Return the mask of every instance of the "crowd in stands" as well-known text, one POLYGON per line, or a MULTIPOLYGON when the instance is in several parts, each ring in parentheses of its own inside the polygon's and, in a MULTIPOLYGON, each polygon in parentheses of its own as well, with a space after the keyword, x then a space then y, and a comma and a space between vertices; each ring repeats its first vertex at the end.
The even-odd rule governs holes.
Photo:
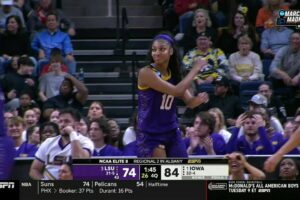
MULTIPOLYGON (((194 109, 187 109, 182 117, 192 120, 182 132, 188 155, 227 155, 231 162, 240 163, 243 168, 232 172, 232 179, 244 174, 245 167, 255 179, 264 178, 263 174, 252 167, 238 151, 246 155, 272 154, 288 141, 291 135, 300 122, 300 95, 300 33, 290 28, 275 25, 279 9, 299 8, 299 1, 265 0, 241 1, 169 0, 161 1, 166 29, 176 34, 175 39, 182 52, 182 70, 186 73, 190 70, 193 62, 200 57, 206 60, 208 64, 195 78, 194 85, 190 90, 195 94, 206 91, 204 86, 208 84, 212 89, 208 102, 194 109), (247 82, 259 83, 247 101, 242 103, 240 87, 247 82)), ((74 25, 60 10, 55 9, 51 0, 30 0, 24 1, 2 0, 0 10, 0 67, 1 85, 5 98, 5 117, 8 135, 14 142, 17 157, 35 157, 29 175, 34 179, 59 179, 60 166, 68 161, 71 156, 75 158, 87 158, 93 156, 136 156, 136 116, 133 116, 132 125, 122 134, 117 121, 105 118, 105 108, 100 101, 90 103, 86 116, 83 111, 88 95, 88 88, 75 77, 76 66, 71 39, 76 33, 74 25)), ((289 153, 299 155, 300 146, 289 153)), ((281 166, 294 161, 284 160, 281 166)), ((283 172, 281 178, 286 178, 283 172)))

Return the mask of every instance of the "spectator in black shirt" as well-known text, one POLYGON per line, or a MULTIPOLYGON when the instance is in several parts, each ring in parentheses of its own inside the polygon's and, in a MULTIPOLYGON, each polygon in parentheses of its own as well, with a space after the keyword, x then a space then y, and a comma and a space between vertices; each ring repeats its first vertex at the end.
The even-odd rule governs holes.
POLYGON ((241 107, 240 98, 236 96, 231 93, 231 88, 229 80, 225 77, 221 77, 215 81, 215 88, 214 95, 210 96, 209 101, 208 103, 200 105, 198 108, 199 110, 197 111, 207 111, 207 110, 215 107, 220 109, 224 114, 225 119, 227 126, 232 126, 235 124, 235 120, 240 114, 244 112, 243 108, 241 107))
MULTIPOLYGON (((18 17, 20 16, 12 15, 6 19, 6 29, 4 33, 0 35, 0 74, 4 74, 2 73, 9 71, 8 66, 11 64, 13 57, 18 56, 16 57, 28 55, 31 53, 30 48, 30 43, 29 34, 26 33, 22 26, 21 19, 18 17)), ((36 61, 34 57, 30 57, 30 58, 36 65, 36 61)))
POLYGON ((8 73, 10 74, 5 75, 2 81, 2 85, 5 96, 5 107, 6 111, 8 110, 12 111, 17 109, 19 106, 19 99, 20 93, 25 91, 29 93, 34 98, 32 99, 36 99, 37 95, 37 82, 33 76, 32 75, 34 69, 34 65, 32 61, 29 57, 25 56, 19 58, 18 63, 18 68, 16 72, 8 73))
POLYGON ((266 97, 268 101, 267 107, 271 114, 278 117, 281 121, 281 122, 285 122, 287 117, 286 110, 284 105, 278 97, 274 95, 273 94, 272 88, 270 84, 266 82, 260 85, 258 89, 259 94, 260 94, 266 97))
POLYGON ((73 76, 69 74, 65 74, 65 78, 60 87, 60 91, 58 95, 55 96, 50 98, 46 101, 44 102, 43 107, 43 118, 48 119, 52 111, 56 109, 60 109, 68 107, 71 107, 80 111, 82 111, 83 107, 88 95, 88 90, 84 84, 73 76), (73 92, 74 87, 76 88, 77 92, 73 92))

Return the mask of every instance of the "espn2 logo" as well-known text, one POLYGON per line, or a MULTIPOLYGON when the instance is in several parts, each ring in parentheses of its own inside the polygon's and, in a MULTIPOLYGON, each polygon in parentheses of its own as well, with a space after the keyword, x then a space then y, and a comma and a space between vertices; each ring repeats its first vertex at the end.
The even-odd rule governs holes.
POLYGON ((15 187, 15 183, 13 182, 0 182, 0 189, 14 189, 15 187))

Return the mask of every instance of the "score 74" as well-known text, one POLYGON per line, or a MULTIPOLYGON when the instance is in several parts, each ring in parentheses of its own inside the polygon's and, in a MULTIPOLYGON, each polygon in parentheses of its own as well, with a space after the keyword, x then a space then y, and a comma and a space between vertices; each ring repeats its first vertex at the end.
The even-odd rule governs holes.
POLYGON ((130 166, 122 166, 118 171, 120 176, 120 180, 139 180, 140 178, 140 172, 139 168, 140 169, 138 165, 132 165, 130 166))
POLYGON ((136 177, 137 174, 136 173, 135 168, 125 168, 127 167, 123 168, 122 169, 124 173, 123 176, 124 178, 129 177, 134 177, 132 178, 136 177))

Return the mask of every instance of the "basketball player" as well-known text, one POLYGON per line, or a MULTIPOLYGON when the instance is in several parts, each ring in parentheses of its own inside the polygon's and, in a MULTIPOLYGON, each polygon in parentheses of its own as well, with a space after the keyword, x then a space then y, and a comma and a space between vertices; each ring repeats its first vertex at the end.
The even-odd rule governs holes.
POLYGON ((4 113, 4 101, 5 101, 3 92, 2 91, 1 86, 0 88, 0 180, 5 180, 9 179, 11 174, 11 170, 13 166, 14 158, 16 154, 16 152, 14 148, 14 144, 11 138, 7 136, 7 126, 5 122, 4 113))
POLYGON ((299 117, 299 121, 295 119, 295 121, 298 125, 297 129, 295 131, 288 141, 275 153, 265 161, 264 165, 264 169, 265 171, 270 173, 274 171, 275 170, 277 165, 283 157, 286 154, 295 148, 300 145, 300 125, 299 127, 300 119, 300 115, 299 117))
POLYGON ((190 93, 188 90, 194 78, 198 73, 206 64, 206 62, 200 59, 195 62, 192 69, 183 80, 180 81, 180 74, 178 57, 173 38, 167 34, 158 34, 153 40, 149 54, 151 60, 151 64, 141 69, 138 76, 138 120, 137 135, 138 157, 187 157, 185 146, 181 138, 181 134, 178 128, 178 122, 176 114, 176 102, 175 97, 182 99, 189 108, 193 108, 203 103, 208 101, 208 95, 205 93, 201 93, 194 97, 190 93))

